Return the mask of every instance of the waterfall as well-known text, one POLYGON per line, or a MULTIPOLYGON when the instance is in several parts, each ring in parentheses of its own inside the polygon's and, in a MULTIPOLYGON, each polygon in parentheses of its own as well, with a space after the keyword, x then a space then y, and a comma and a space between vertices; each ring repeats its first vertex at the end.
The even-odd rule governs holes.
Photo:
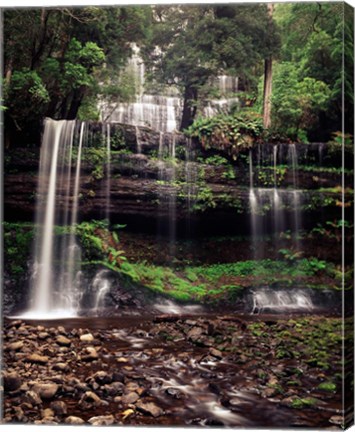
POLYGON ((95 315, 98 315, 100 308, 104 307, 104 301, 105 297, 109 292, 111 287, 111 283, 107 276, 110 272, 107 270, 99 270, 96 274, 93 280, 92 285, 92 289, 94 292, 94 296, 95 300, 94 305, 94 309, 95 315))
POLYGON ((158 192, 159 206, 158 229, 158 236, 162 241, 161 237, 164 233, 168 235, 169 251, 170 255, 174 257, 176 248, 175 244, 176 238, 176 219, 177 193, 175 184, 176 178, 176 134, 167 134, 160 132, 158 152, 158 177, 159 187, 158 192), (162 221, 167 208, 168 220, 166 224, 162 221))
POLYGON ((274 236, 276 248, 279 249, 280 247, 280 233, 284 230, 283 219, 283 214, 282 203, 278 189, 277 184, 277 162, 278 146, 274 144, 273 149, 273 154, 274 176, 273 202, 274 216, 274 236))
POLYGON ((307 312, 314 309, 314 305, 312 299, 308 290, 294 289, 282 290, 267 288, 260 288, 258 289, 254 289, 252 293, 252 314, 258 314, 264 312, 288 312, 293 311, 302 312, 307 312))
POLYGON ((253 160, 253 156, 251 148, 249 151, 249 177, 250 181, 249 196, 250 215, 251 223, 251 230, 253 253, 254 259, 258 259, 258 222, 257 218, 258 210, 258 204, 256 196, 254 189, 254 183, 253 160))
POLYGON ((171 160, 171 166, 170 183, 172 187, 170 191, 168 200, 169 216, 169 246, 170 256, 175 257, 176 247, 175 243, 176 239, 176 213, 177 195, 175 187, 176 175, 176 163, 175 159, 176 153, 176 135, 173 133, 169 142, 169 156, 171 160))
POLYGON ((182 110, 182 100, 177 97, 173 97, 157 95, 138 95, 134 103, 120 103, 113 107, 103 104, 101 108, 101 117, 109 122, 128 124, 141 127, 146 126, 158 131, 167 132, 172 132, 178 129, 182 110))
POLYGON ((46 118, 41 150, 38 183, 38 193, 36 209, 36 224, 33 272, 31 281, 32 303, 26 316, 43 317, 58 314, 73 315, 76 302, 75 297, 77 293, 75 285, 77 281, 79 270, 77 264, 81 261, 73 230, 77 220, 81 157, 81 153, 84 131, 84 123, 81 124, 78 151, 73 190, 71 190, 71 180, 74 156, 73 151, 73 144, 75 136, 75 121, 54 121, 46 118), (55 226, 59 224, 70 225, 69 236, 65 234, 58 239, 55 226), (58 211, 60 206, 63 211, 58 211))
POLYGON ((298 251, 300 250, 300 243, 299 238, 301 226, 301 218, 302 192, 298 189, 297 150, 295 144, 291 144, 286 147, 282 145, 273 145, 272 148, 260 145, 257 149, 257 153, 256 157, 259 168, 266 167, 266 169, 272 169, 272 178, 270 175, 270 184, 272 181, 273 187, 255 187, 254 183, 253 158, 253 151, 249 150, 249 172, 250 182, 249 197, 250 219, 252 242, 254 253, 254 259, 263 259, 262 237, 273 232, 275 249, 278 250, 282 247, 282 242, 280 234, 285 231, 287 225, 291 228, 293 241, 293 248, 298 251), (290 189, 279 187, 278 182, 278 164, 287 162, 292 176, 292 188, 290 189), (287 218, 287 212, 291 212, 291 218, 287 218), (288 151, 283 157, 284 149, 288 151), (269 209, 269 217, 266 215, 269 209))
POLYGON ((106 124, 106 148, 107 152, 106 167, 106 201, 106 209, 105 213, 106 219, 109 223, 110 219, 110 211, 111 203, 110 199, 111 187, 111 133, 110 124, 106 124))
POLYGON ((292 190, 293 198, 293 224, 294 242, 296 250, 300 250, 300 245, 299 238, 301 222, 301 192, 298 188, 298 176, 297 167, 298 163, 297 152, 295 144, 289 144, 289 157, 291 161, 292 172, 293 182, 293 192, 292 190))
POLYGON ((195 161, 195 153, 193 147, 191 137, 187 141, 185 149, 185 178, 187 190, 186 191, 187 206, 188 228, 189 232, 191 222, 190 217, 192 210, 193 206, 195 202, 197 192, 198 170, 195 161))

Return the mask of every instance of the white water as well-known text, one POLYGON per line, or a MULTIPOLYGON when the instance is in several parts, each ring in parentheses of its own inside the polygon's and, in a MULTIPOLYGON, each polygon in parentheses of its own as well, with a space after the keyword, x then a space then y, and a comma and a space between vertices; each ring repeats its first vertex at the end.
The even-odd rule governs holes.
POLYGON ((73 187, 72 188, 73 152, 73 145, 75 137, 75 121, 56 121, 46 118, 41 150, 38 186, 38 196, 36 210, 36 226, 33 270, 31 280, 31 303, 28 310, 23 316, 30 318, 46 318, 75 316, 80 298, 80 283, 81 273, 80 269, 81 255, 80 248, 76 242, 74 228, 77 223, 79 200, 81 169, 81 156, 83 144, 85 127, 83 122, 80 127, 79 138, 73 187), (57 225, 63 226, 61 235, 57 231, 57 225))
POLYGON ((109 271, 107 270, 99 270, 96 274, 93 280, 92 285, 92 291, 93 289, 95 299, 94 310, 95 315, 97 315, 99 311, 104 305, 104 301, 105 297, 109 292, 111 287, 111 283, 108 277, 109 271))
POLYGON ((110 219, 111 198, 110 200, 111 193, 111 129, 110 124, 106 124, 106 149, 107 153, 106 166, 106 189, 105 193, 106 199, 106 204, 105 215, 106 219, 109 223, 110 219))
POLYGON ((277 290, 269 288, 261 288, 259 289, 255 289, 252 294, 253 298, 253 306, 252 313, 256 314, 264 312, 273 312, 302 311, 309 311, 313 309, 314 305, 308 291, 306 290, 293 289, 285 290, 277 290))

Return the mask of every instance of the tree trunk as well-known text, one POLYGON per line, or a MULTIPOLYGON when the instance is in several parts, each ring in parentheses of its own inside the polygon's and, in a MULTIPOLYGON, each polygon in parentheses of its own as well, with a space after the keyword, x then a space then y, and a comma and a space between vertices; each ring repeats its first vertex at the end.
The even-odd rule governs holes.
POLYGON ((267 58, 269 59, 265 59, 264 78, 264 84, 263 107, 263 123, 265 128, 270 128, 271 124, 271 106, 272 84, 272 57, 267 58))
POLYGON ((69 120, 73 120, 76 119, 77 115, 79 109, 84 96, 85 91, 84 88, 80 88, 74 91, 74 93, 73 98, 70 105, 67 116, 65 117, 69 120))
POLYGON ((196 88, 188 85, 185 87, 184 100, 182 118, 181 124, 180 126, 180 130, 183 130, 189 127, 193 122, 197 109, 196 105, 198 93, 196 88))
MULTIPOLYGON (((265 59, 264 70, 264 82, 263 105, 263 123, 265 128, 270 128, 271 124, 271 107, 272 85, 272 56, 265 59)), ((267 3, 269 27, 271 25, 273 16, 274 6, 272 3, 267 3)))

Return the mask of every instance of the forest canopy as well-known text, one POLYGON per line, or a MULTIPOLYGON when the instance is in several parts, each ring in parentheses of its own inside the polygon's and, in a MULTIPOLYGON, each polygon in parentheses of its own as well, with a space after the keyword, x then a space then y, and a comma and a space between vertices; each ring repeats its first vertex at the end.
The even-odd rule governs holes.
MULTIPOLYGON (((345 3, 317 3, 276 3, 271 11, 266 4, 120 6, 109 7, 6 9, 3 14, 4 28, 4 51, 3 104, 7 144, 17 139, 26 140, 28 145, 37 143, 42 118, 99 120, 98 102, 102 100, 120 102, 133 101, 137 90, 134 81, 125 68, 134 44, 139 47, 146 66, 146 88, 155 93, 174 87, 183 99, 182 130, 193 123, 205 101, 215 94, 210 80, 222 74, 239 77, 241 107, 249 116, 260 117, 265 109, 265 96, 270 104, 271 114, 267 126, 271 132, 299 140, 326 140, 342 129, 343 84, 342 63, 344 49, 347 61, 344 77, 346 113, 351 113, 353 102, 352 86, 353 38, 353 22, 347 18, 345 3), (272 93, 265 95, 264 79, 272 83, 272 93), (266 75, 266 62, 273 65, 266 75), (344 30, 346 34, 344 47, 342 43, 344 30)), ((346 131, 353 132, 353 115, 347 115, 346 131)))

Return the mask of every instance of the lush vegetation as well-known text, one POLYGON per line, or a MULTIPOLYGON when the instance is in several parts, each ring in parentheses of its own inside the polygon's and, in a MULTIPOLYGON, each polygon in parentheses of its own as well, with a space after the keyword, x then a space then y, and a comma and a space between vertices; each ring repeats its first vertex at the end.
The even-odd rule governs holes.
POLYGON ((342 93, 342 35, 345 30, 345 90, 346 132, 352 133, 352 118, 353 96, 351 79, 353 56, 353 24, 345 4, 325 3, 293 4, 276 4, 271 16, 266 4, 204 5, 174 5, 114 7, 53 8, 21 10, 9 9, 4 12, 4 102, 7 146, 19 134, 28 141, 38 137, 39 123, 43 117, 64 118, 98 119, 98 100, 104 100, 112 104, 133 99, 138 84, 125 65, 135 43, 139 46, 146 68, 146 93, 178 92, 184 100, 181 128, 185 129, 195 121, 191 133, 206 143, 206 128, 213 131, 207 139, 221 146, 227 146, 231 154, 251 136, 260 136, 259 124, 263 110, 264 86, 263 81, 264 61, 273 61, 271 105, 271 123, 269 137, 284 135, 304 141, 329 139, 332 133, 341 131, 342 93), (210 99, 224 97, 215 86, 216 76, 223 75, 239 76, 239 96, 242 113, 255 112, 260 118, 241 122, 239 111, 232 107, 229 116, 213 119, 206 123, 197 118, 210 99))
POLYGON ((261 137, 263 130, 261 119, 251 120, 230 115, 220 115, 210 118, 199 118, 190 126, 187 132, 191 137, 197 138, 206 150, 211 148, 222 151, 228 154, 235 160, 240 151, 251 147, 261 137))

